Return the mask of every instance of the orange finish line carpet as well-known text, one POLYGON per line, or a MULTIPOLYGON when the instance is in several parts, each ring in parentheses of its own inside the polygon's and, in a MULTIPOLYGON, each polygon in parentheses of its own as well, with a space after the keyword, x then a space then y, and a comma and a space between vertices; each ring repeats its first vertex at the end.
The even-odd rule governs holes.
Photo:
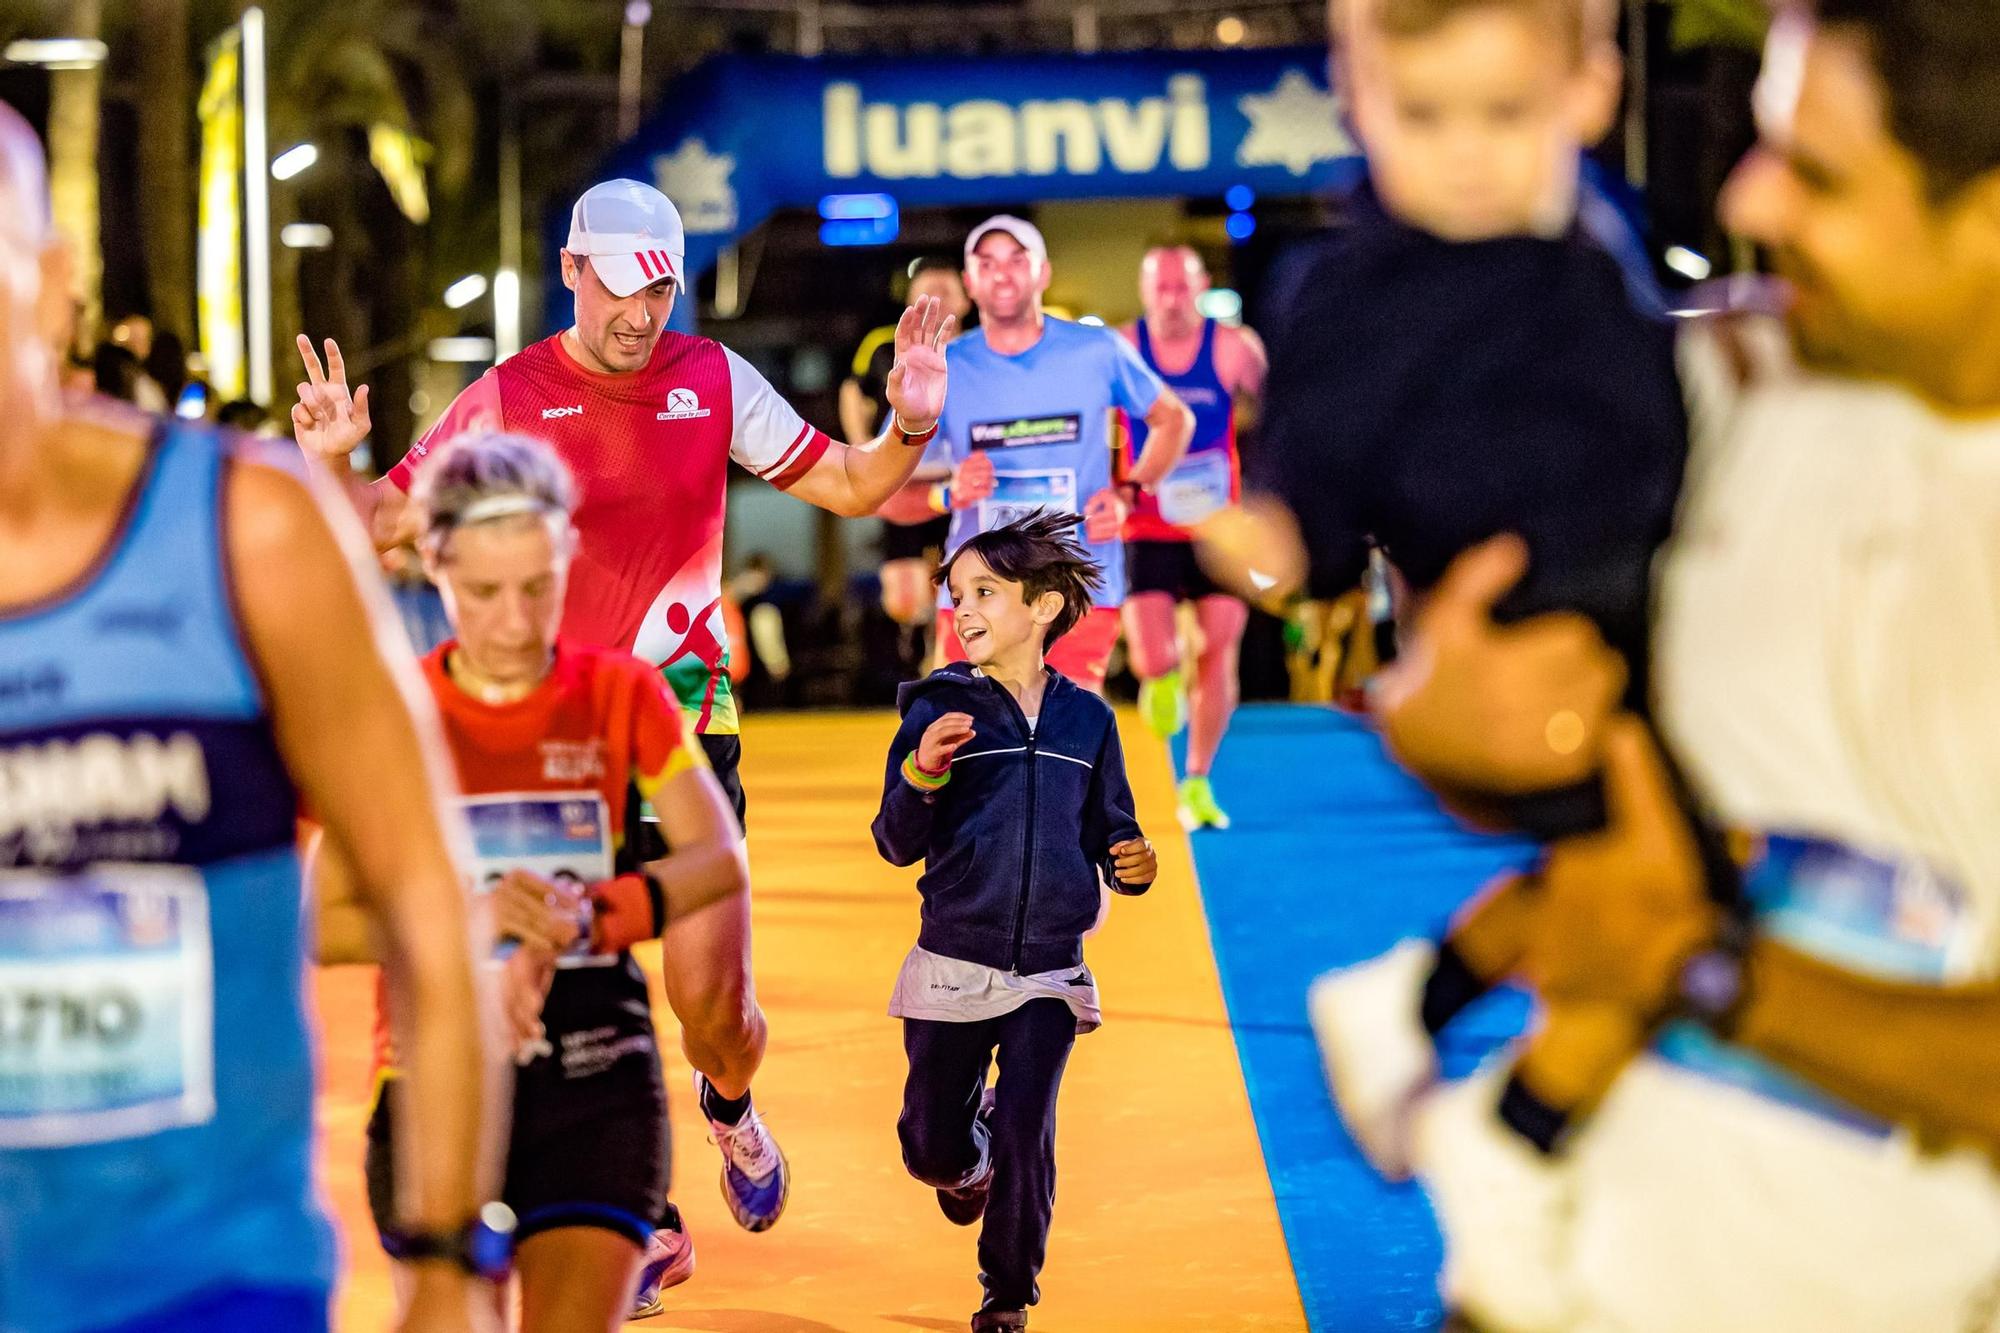
MULTIPOLYGON (((916 872, 883 864, 869 836, 892 719, 887 713, 758 716, 746 722, 743 771, 750 803, 757 992, 770 1021, 770 1050, 755 1087, 757 1103, 789 1157, 794 1177, 788 1211, 774 1231, 749 1236, 731 1222, 718 1192, 719 1154, 706 1142, 665 1001, 655 983, 675 1135, 673 1191, 698 1249, 694 1279, 669 1293, 667 1311, 630 1328, 698 1333, 861 1333, 964 1329, 979 1297, 974 1230, 951 1226, 930 1191, 904 1174, 895 1129, 905 1070, 899 1024, 884 1013, 897 970, 917 931, 916 872)), ((1109 922, 1086 948, 1102 989, 1106 1027, 1079 1040, 1060 1095, 1055 1227, 1032 1326, 1037 1333, 1152 1333, 1306 1328, 1222 1000, 1186 840, 1173 819, 1173 781, 1165 750, 1127 715, 1123 728, 1141 822, 1160 850, 1161 878, 1149 896, 1114 900, 1109 922)), ((384 1329, 392 1308, 386 1267, 366 1214, 361 1175, 373 978, 366 968, 320 972, 322 1181, 344 1236, 345 1275, 336 1310, 340 1333, 384 1329)))

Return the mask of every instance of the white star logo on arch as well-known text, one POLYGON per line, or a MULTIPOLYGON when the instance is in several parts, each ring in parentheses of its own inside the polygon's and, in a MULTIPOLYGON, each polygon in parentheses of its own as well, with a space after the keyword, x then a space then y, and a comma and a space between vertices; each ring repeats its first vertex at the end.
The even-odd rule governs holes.
POLYGON ((1302 176, 1319 163, 1357 154, 1358 148, 1340 125, 1338 97, 1314 83, 1300 68, 1287 69, 1271 92, 1240 97, 1237 104, 1252 126, 1237 150, 1237 163, 1242 166, 1282 166, 1295 176, 1302 176))
POLYGON ((701 137, 689 137, 672 153, 654 159, 656 187, 673 201, 681 215, 687 234, 713 234, 734 231, 738 222, 738 201, 730 179, 736 164, 735 156, 710 153, 701 137))

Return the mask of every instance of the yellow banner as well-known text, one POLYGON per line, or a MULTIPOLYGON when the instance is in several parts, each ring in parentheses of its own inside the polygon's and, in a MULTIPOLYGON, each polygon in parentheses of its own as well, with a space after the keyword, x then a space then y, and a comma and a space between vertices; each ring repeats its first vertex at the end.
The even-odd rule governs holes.
POLYGON ((233 28, 217 47, 198 102, 201 143, 198 219, 198 337, 216 401, 240 398, 247 394, 242 273, 242 101, 240 79, 240 36, 233 28))
POLYGON ((378 122, 370 125, 368 135, 371 162, 380 174, 399 209, 410 222, 421 225, 427 222, 430 214, 424 167, 431 150, 427 143, 387 123, 378 122))

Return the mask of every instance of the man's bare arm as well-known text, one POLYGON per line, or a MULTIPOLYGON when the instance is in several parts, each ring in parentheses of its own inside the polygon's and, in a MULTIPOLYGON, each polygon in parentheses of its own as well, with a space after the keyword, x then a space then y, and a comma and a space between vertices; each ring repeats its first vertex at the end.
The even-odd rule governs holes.
MULTIPOLYGON (((1743 996, 1726 1035, 1867 1112, 1942 1139, 1969 1139, 2000 1160, 2000 984, 1943 987, 1875 978, 1833 965, 1766 936, 1753 936, 1745 962, 1743 996)), ((1538 879, 1525 972, 1553 1004, 1620 1009, 1634 1017, 1629 1030, 1643 1033, 1650 1017, 1673 1012, 1684 962, 1713 940, 1719 916, 1705 889, 1701 859, 1652 740, 1640 723, 1622 717, 1612 723, 1605 743, 1611 820, 1605 830, 1558 843, 1538 879)), ((1542 1066, 1565 1060, 1554 1081, 1603 1082, 1573 1053, 1550 1051, 1542 1066)))
POLYGON ((866 444, 874 438, 881 408, 866 395, 858 378, 849 377, 840 385, 838 406, 843 431, 847 444, 858 446, 866 444))
POLYGON ((667 856, 646 863, 646 871, 662 889, 668 922, 686 917, 724 900, 747 895, 749 888, 748 862, 738 824, 717 780, 704 768, 690 768, 666 780, 652 802, 660 815, 662 832, 671 850, 667 856))
POLYGON ((316 830, 308 843, 304 860, 306 889, 315 920, 315 959, 323 966, 378 963, 383 953, 376 932, 376 917, 362 898, 353 876, 342 857, 328 843, 323 830, 316 830))
POLYGON ((1939 1137, 1969 1139, 2000 1160, 2000 985, 1949 988, 1884 981, 1851 973, 1765 937, 1753 942, 1748 960, 1746 998, 1732 1037, 1866 1111, 1888 1120, 1912 1124, 1939 1137))
POLYGON ((1144 449, 1126 477, 1129 482, 1149 488, 1163 480, 1183 458, 1192 437, 1195 422, 1192 412, 1172 390, 1163 388, 1144 418, 1149 432, 1144 449))
MULTIPOLYGON (((308 379, 296 385, 298 399, 290 413, 296 440, 305 457, 336 483, 359 516, 378 553, 415 542, 419 520, 402 489, 386 479, 366 483, 348 466, 348 456, 369 436, 372 424, 368 408, 369 388, 364 384, 350 391, 344 358, 335 340, 324 340, 325 363, 307 336, 301 333, 295 340, 308 379)), ((484 383, 482 379, 447 410, 448 417, 484 383)))
POLYGON ((308 807, 354 875, 360 898, 374 917, 394 1013, 403 1021, 411 1134, 400 1178, 414 1188, 401 1208, 404 1222, 427 1229, 455 1227, 469 1220, 481 1195, 477 1153, 491 1085, 463 881, 447 837, 441 798, 450 788, 437 759, 434 729, 412 669, 392 667, 394 648, 382 647, 351 560, 366 559, 358 549, 344 555, 330 526, 344 517, 323 510, 293 479, 268 469, 241 465, 233 475, 228 501, 230 560, 247 639, 265 687, 280 749, 308 807))
POLYGON ((810 469, 790 489, 791 494, 842 516, 859 517, 873 514, 909 481, 923 457, 923 449, 903 444, 899 429, 921 436, 936 423, 944 403, 946 368, 943 346, 956 331, 956 318, 943 312, 942 303, 927 297, 905 310, 896 328, 896 360, 888 378, 887 395, 892 414, 890 427, 866 446, 832 443, 810 469))
POLYGON ((1225 365, 1219 367, 1234 399, 1233 414, 1238 430, 1252 429, 1261 415, 1263 385, 1269 369, 1268 354, 1259 336, 1246 325, 1231 331, 1232 335, 1223 344, 1228 353, 1225 365))

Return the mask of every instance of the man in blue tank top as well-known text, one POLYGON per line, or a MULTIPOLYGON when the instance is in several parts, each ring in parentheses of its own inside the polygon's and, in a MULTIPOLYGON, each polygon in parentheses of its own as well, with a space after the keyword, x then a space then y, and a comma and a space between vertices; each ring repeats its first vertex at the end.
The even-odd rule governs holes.
MULTIPOLYGON (((1178 789, 1178 816, 1189 831, 1230 826, 1209 785, 1209 772, 1239 696, 1238 649, 1249 616, 1246 605, 1210 580, 1197 562, 1191 529, 1240 499, 1237 427, 1251 419, 1268 363, 1262 342, 1252 330, 1203 317, 1197 302, 1211 284, 1204 262, 1190 246, 1155 246, 1143 258, 1139 283, 1144 316, 1121 330, 1135 345, 1141 358, 1189 405, 1197 424, 1187 454, 1153 493, 1136 492, 1124 530, 1130 594, 1123 608, 1128 657, 1141 683, 1140 710, 1151 728, 1165 738, 1190 725, 1186 773, 1178 789), (1176 615, 1182 601, 1194 605, 1200 639, 1192 679, 1185 684, 1176 615)), ((1144 422, 1130 421, 1128 448, 1135 457, 1146 447, 1150 434, 1144 422)))
POLYGON ((24 121, 0 104, 0 1032, 0 1330, 45 1333, 279 1333, 326 1329, 336 1247, 311 1185, 313 1067, 303 996, 302 898, 294 823, 302 803, 362 865, 394 986, 415 1009, 409 1032, 425 1146, 402 1217, 431 1255, 403 1329, 442 1333, 491 1327, 492 1293, 472 1277, 476 1164, 487 1080, 462 882, 440 818, 431 762, 375 635, 359 584, 313 498, 288 474, 250 461, 209 427, 150 418, 108 402, 72 408, 57 398, 56 353, 67 334, 69 257, 52 232, 40 147, 24 121))
MULTIPOLYGON (((1109 422, 1115 409, 1149 424, 1153 440, 1124 478, 1139 490, 1151 490, 1181 458, 1194 423, 1184 405, 1113 331, 1046 315, 1041 302, 1052 277, 1045 241, 1036 227, 1022 219, 1001 214, 975 227, 965 244, 966 287, 979 311, 979 327, 945 347, 951 382, 938 431, 912 485, 882 510, 904 522, 928 512, 952 514, 947 556, 966 540, 1038 508, 1085 515, 1085 546, 1106 572, 1090 613, 1051 650, 1049 663, 1086 689, 1101 691, 1126 591, 1122 528, 1129 507, 1116 481, 1109 422)), ((940 599, 939 642, 947 660, 965 660, 948 603, 940 599)))

